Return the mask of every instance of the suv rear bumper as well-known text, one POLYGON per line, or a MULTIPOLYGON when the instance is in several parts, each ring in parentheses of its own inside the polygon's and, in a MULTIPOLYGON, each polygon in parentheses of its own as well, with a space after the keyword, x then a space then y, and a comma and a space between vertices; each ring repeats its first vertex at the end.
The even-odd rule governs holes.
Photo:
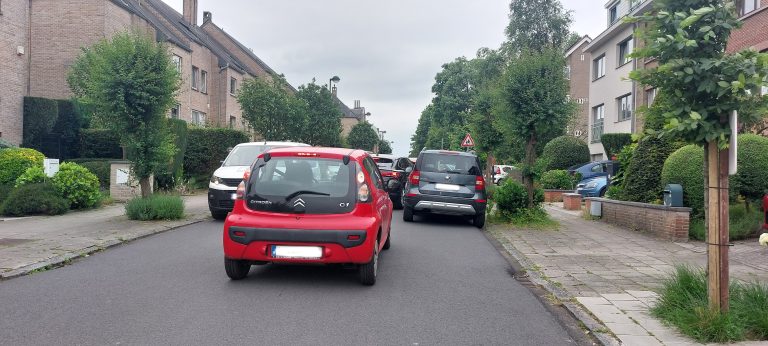
POLYGON ((462 198, 455 198, 420 194, 416 196, 407 196, 404 198, 406 207, 411 208, 416 212, 425 212, 442 214, 474 216, 485 212, 486 207, 486 203, 470 199, 462 198))

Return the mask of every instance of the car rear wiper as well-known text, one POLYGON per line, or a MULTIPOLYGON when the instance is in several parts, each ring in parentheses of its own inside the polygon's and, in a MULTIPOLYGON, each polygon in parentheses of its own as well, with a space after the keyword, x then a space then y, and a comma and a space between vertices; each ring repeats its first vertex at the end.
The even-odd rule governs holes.
POLYGON ((447 170, 446 173, 457 174, 465 174, 461 171, 453 170, 447 170))
POLYGON ((319 192, 306 190, 301 190, 290 194, 284 198, 287 201, 297 196, 306 194, 311 195, 330 196, 330 194, 328 193, 319 192))

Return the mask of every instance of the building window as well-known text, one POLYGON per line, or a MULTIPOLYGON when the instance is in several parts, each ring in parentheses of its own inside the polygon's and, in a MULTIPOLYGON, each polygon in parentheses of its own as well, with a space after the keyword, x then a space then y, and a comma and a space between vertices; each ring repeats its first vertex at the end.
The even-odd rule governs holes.
POLYGON ((230 93, 231 95, 235 95, 237 90, 237 79, 233 77, 230 80, 230 93))
POLYGON ((609 26, 615 23, 618 19, 618 4, 617 4, 609 8, 608 15, 609 22, 608 24, 609 26))
POLYGON ((180 110, 180 104, 175 104, 170 110, 170 118, 174 119, 178 119, 179 118, 180 110))
POLYGON ((598 59, 593 60, 593 80, 595 80, 605 76, 606 68, 606 58, 604 54, 597 58, 598 59))
POLYGON ((172 57, 172 61, 177 71, 180 72, 182 71, 182 59, 181 57, 174 54, 172 57))
POLYGON ((743 16, 752 12, 758 8, 759 8, 760 3, 758 2, 761 0, 738 0, 737 5, 739 16, 743 16))
POLYGON ((592 114, 593 121, 592 125, 591 138, 591 142, 594 143, 600 142, 600 140, 604 130, 604 117, 605 119, 604 105, 600 105, 592 108, 592 114))
POLYGON ((200 91, 203 93, 207 93, 207 72, 203 70, 201 70, 200 79, 200 91))
POLYGON ((586 55, 582 54, 580 56, 580 61, 584 61, 585 60, 585 56, 586 55))
POLYGON ((205 127, 206 123, 206 115, 205 113, 194 110, 192 112, 192 124, 196 126, 205 127))
POLYGON ((564 70, 565 78, 569 80, 571 79, 571 66, 569 65, 567 65, 564 70))
POLYGON ((628 94, 623 96, 618 99, 618 107, 619 113, 618 120, 623 121, 628 120, 632 118, 633 108, 633 99, 632 94, 628 94))
POLYGON ((618 46, 619 67, 632 61, 632 60, 629 56, 633 50, 633 38, 630 38, 620 43, 618 46))
POLYGON ((198 90, 199 78, 199 68, 198 68, 194 66, 192 68, 192 89, 197 90, 198 90))
POLYGON ((236 121, 236 117, 234 116, 230 116, 229 119, 229 127, 230 129, 234 129, 235 128, 237 123, 236 121))
POLYGON ((646 104, 644 104, 648 107, 650 107, 652 106, 657 94, 657 90, 658 89, 654 88, 645 91, 646 99, 646 104))

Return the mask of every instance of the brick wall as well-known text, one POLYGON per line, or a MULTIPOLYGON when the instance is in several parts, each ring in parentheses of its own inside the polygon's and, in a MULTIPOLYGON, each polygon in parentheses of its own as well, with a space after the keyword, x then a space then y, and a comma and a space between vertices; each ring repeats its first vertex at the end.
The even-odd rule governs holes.
POLYGON ((743 24, 742 28, 733 31, 727 47, 728 52, 734 52, 752 47, 759 51, 768 50, 768 0, 762 0, 761 8, 748 14, 743 19, 743 24))
POLYGON ((15 0, 2 2, 0 21, 0 80, 2 80, 2 87, 0 87, 0 138, 15 144, 20 144, 22 137, 22 127, 23 97, 27 94, 28 82, 28 59, 29 55, 28 38, 28 30, 29 6, 28 0, 15 0), (17 47, 22 47, 25 51, 23 55, 18 54, 17 47))
POLYGON ((235 117, 236 124, 235 128, 239 129, 243 128, 241 123, 242 115, 242 111, 235 95, 242 86, 242 84, 247 75, 245 75, 230 68, 226 70, 225 88, 222 90, 222 94, 226 101, 226 106, 225 113, 222 113, 224 120, 221 126, 224 127, 228 127, 229 117, 231 116, 235 117), (235 94, 230 94, 230 89, 229 91, 231 77, 237 79, 235 94))
POLYGON ((679 208, 633 202, 618 201, 601 198, 586 198, 584 213, 589 214, 592 202, 602 202, 602 215, 601 220, 610 224, 631 230, 650 234, 661 239, 679 242, 688 240, 690 216, 690 208, 679 208))
POLYGON ((341 135, 346 137, 347 136, 348 136, 353 126, 359 123, 359 121, 355 118, 350 118, 343 117, 341 120, 342 127, 342 131, 341 135))

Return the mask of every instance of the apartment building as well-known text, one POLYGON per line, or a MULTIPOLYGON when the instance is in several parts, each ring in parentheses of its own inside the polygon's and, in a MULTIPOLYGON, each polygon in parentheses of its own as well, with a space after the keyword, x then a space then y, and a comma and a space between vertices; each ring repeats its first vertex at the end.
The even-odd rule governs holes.
POLYGON ((591 43, 592 39, 588 36, 584 37, 567 50, 565 55, 566 59, 566 76, 569 81, 569 91, 568 98, 578 104, 578 112, 576 116, 569 125, 566 132, 570 135, 581 139, 587 141, 589 133, 589 122, 590 110, 589 103, 590 69, 592 60, 590 53, 584 52, 584 48, 591 43))

